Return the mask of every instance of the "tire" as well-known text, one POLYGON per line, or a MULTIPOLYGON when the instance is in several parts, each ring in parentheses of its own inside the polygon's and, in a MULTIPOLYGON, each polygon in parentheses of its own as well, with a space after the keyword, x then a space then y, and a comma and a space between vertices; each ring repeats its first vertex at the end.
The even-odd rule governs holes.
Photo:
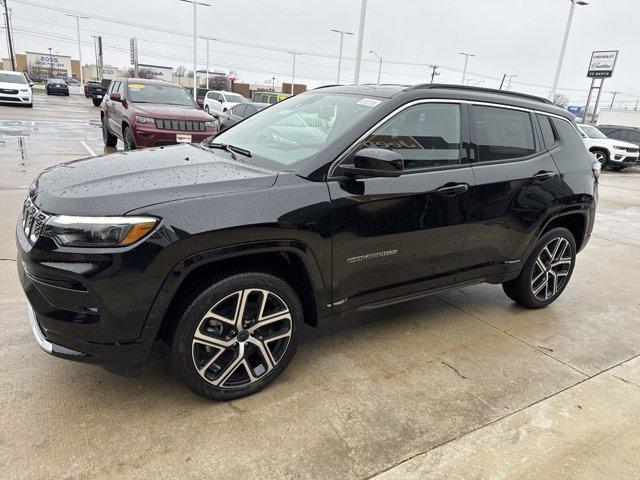
POLYGON ((570 231, 564 228, 559 227, 553 229, 546 233, 539 239, 527 260, 519 276, 515 279, 502 284, 504 290, 508 297, 521 305, 534 309, 546 307, 559 297, 569 282, 574 268, 577 250, 575 240, 570 231))
POLYGON ((98 107, 101 106, 102 100, 94 98, 92 98, 92 102, 94 106, 98 107))
POLYGON ((231 274, 204 286, 195 297, 187 301, 171 342, 171 362, 173 370, 179 374, 189 389, 203 397, 219 400, 230 400, 253 394, 275 380, 286 368, 297 351, 301 326, 303 322, 303 312, 300 300, 290 285, 279 277, 270 273, 258 271, 231 274), (265 304, 261 307, 265 294, 267 299, 265 304), (236 315, 241 307, 244 314, 236 315), (232 320, 235 315, 241 320, 232 320))
POLYGON ((595 150, 591 152, 593 154, 596 159, 601 165, 602 170, 606 169, 609 165, 609 158, 608 154, 609 153, 604 150, 595 150))
POLYGON ((134 137, 131 128, 127 126, 126 125, 123 129, 124 149, 127 150, 134 150, 137 148, 136 146, 134 137))
POLYGON ((205 113, 210 114, 210 113, 208 105, 205 105, 205 109, 204 107, 205 113))
POLYGON ((103 143, 108 147, 116 147, 118 138, 110 132, 107 125, 108 121, 106 117, 103 117, 102 122, 102 133, 103 143))

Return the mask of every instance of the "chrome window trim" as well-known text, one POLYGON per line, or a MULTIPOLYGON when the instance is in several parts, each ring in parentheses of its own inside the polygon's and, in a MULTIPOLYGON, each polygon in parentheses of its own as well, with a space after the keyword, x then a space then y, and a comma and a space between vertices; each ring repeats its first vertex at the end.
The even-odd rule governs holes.
POLYGON ((368 130, 331 163, 326 179, 326 181, 340 177, 334 177, 335 170, 341 162, 365 139, 373 132, 397 114, 410 107, 421 104, 434 103, 445 103, 487 106, 529 112, 529 113, 545 115, 564 120, 572 126, 578 136, 580 135, 576 128, 575 124, 563 116, 530 108, 502 104, 490 102, 456 99, 434 98, 427 99, 418 99, 402 105, 387 115, 368 130))

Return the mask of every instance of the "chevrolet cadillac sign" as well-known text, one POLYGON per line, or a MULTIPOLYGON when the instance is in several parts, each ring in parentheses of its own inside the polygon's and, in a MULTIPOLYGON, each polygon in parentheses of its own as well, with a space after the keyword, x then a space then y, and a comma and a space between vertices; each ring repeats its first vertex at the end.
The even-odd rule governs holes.
POLYGON ((587 77, 607 78, 612 76, 618 56, 618 50, 614 50, 612 51, 594 51, 592 54, 589 66, 587 77))

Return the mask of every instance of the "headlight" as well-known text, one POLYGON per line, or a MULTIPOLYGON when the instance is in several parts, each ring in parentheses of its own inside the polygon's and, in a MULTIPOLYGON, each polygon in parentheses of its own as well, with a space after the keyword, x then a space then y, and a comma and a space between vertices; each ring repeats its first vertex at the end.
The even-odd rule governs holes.
POLYGON ((207 121, 205 122, 205 126, 211 128, 217 128, 219 123, 217 120, 213 120, 211 121, 207 121))
POLYGON ((59 245, 68 246, 91 247, 119 247, 131 245, 149 234, 157 224, 158 220, 151 217, 87 217, 60 215, 51 217, 46 221, 41 235, 54 239, 59 245))
POLYGON ((151 124, 155 123, 155 121, 153 118, 149 117, 139 116, 135 116, 135 119, 137 123, 146 124, 144 123, 151 124))
POLYGON ((627 148, 626 146, 614 145, 613 147, 614 149, 625 150, 625 152, 627 148))

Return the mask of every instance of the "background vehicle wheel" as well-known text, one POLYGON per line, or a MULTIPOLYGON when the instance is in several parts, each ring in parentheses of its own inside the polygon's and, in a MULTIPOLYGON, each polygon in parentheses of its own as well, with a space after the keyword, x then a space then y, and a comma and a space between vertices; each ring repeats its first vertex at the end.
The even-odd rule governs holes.
POLYGON ((609 161, 608 154, 606 151, 602 150, 594 150, 592 153, 596 159, 601 165, 601 167, 604 171, 609 165, 609 161))
POLYGON ((574 268, 577 250, 573 235, 566 228, 554 228, 541 237, 527 260, 521 273, 516 279, 503 283, 503 288, 508 297, 518 303, 530 308, 541 308, 550 304, 558 298, 568 283, 574 268))
POLYGON ((300 328, 303 322, 303 314, 300 302, 294 290, 281 278, 266 272, 247 272, 234 274, 205 286, 198 295, 189 302, 176 328, 171 344, 171 362, 173 367, 192 391, 204 397, 222 400, 230 400, 251 394, 261 389, 278 377, 291 361, 298 347, 300 328))
POLYGON ((207 114, 208 114, 210 113, 208 105, 205 105, 205 109, 204 109, 207 114))
POLYGON ((92 101, 94 106, 99 107, 101 104, 101 100, 99 99, 93 98, 92 101))
POLYGON ((117 143, 117 137, 109 132, 107 125, 108 120, 105 116, 102 121, 102 133, 103 143, 108 147, 115 147, 117 143))
POLYGON ((124 145, 124 149, 127 150, 133 150, 137 148, 135 144, 135 139, 134 139, 132 131, 130 127, 125 126, 123 130, 124 145))

